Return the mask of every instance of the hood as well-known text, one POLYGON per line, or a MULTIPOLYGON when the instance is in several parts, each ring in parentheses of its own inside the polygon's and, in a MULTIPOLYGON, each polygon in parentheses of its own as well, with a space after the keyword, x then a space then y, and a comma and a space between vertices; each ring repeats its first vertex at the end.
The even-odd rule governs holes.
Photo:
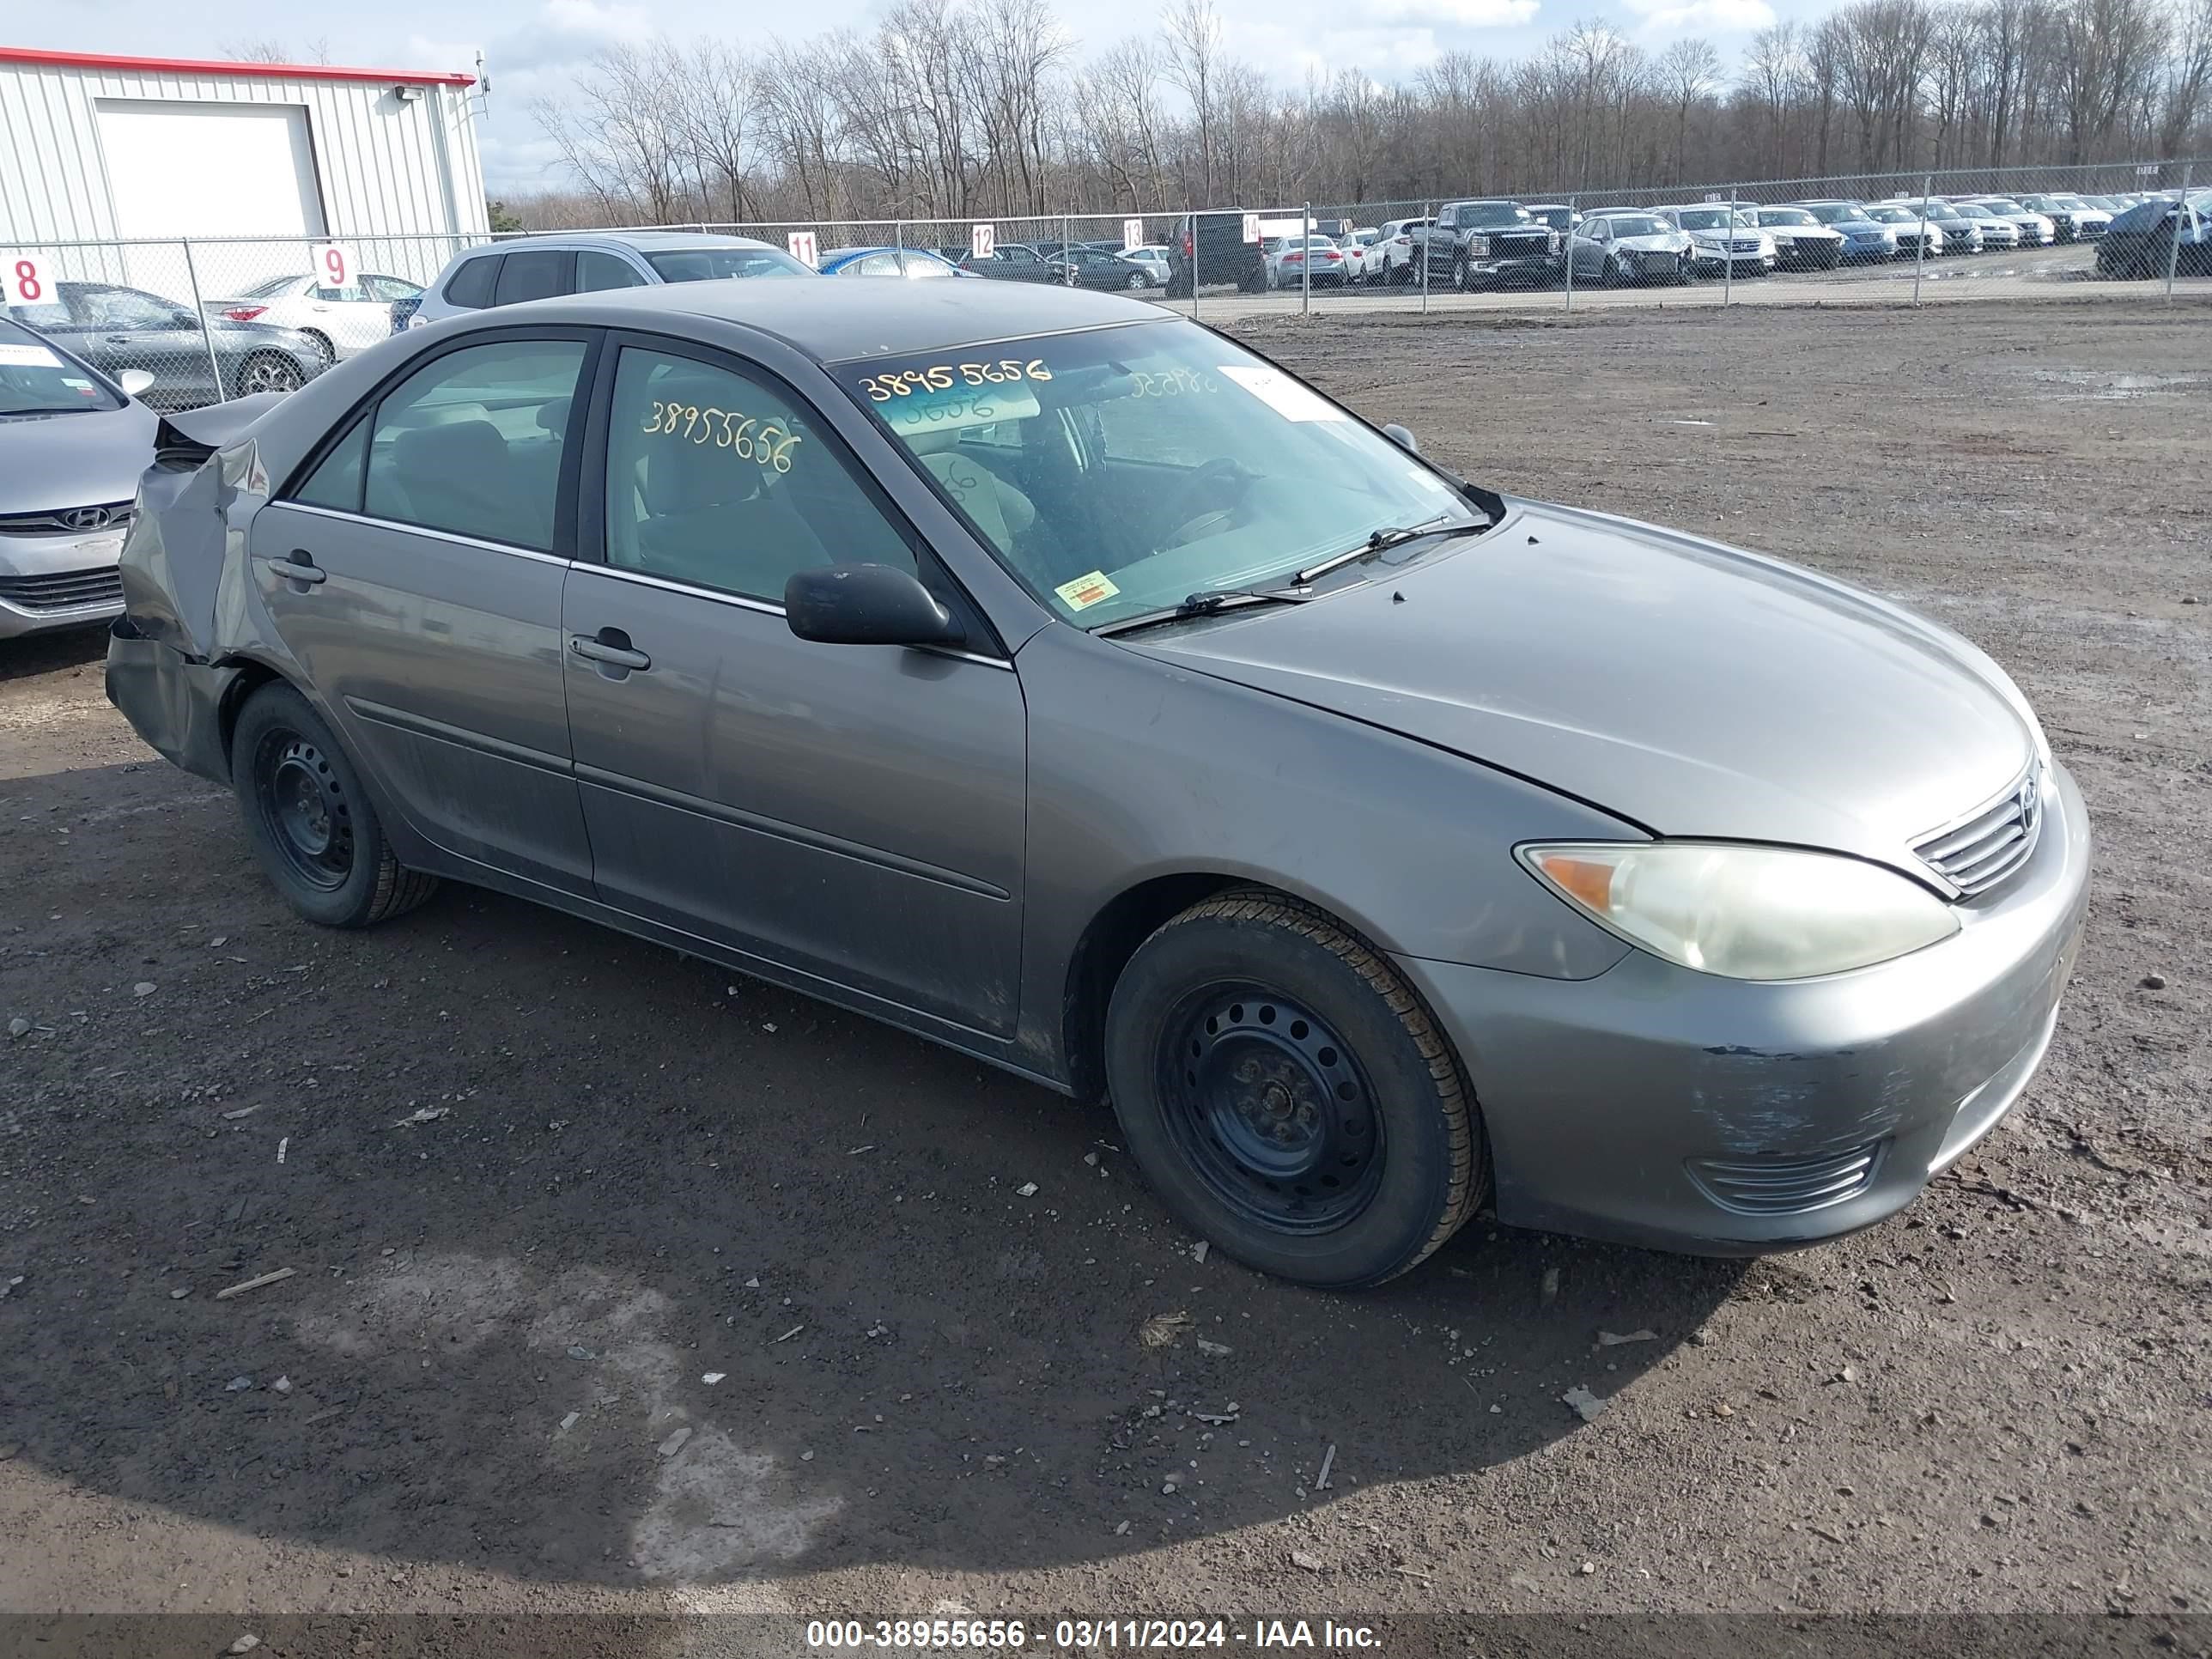
POLYGON ((131 501, 150 453, 157 417, 143 405, 132 402, 116 410, 86 410, 51 416, 0 416, 0 517, 131 501))
POLYGON ((1688 246, 1690 240, 1684 233, 1672 232, 1614 238, 1611 245, 1614 247, 1633 252, 1682 252, 1688 246))
POLYGON ((1159 659, 1346 715, 1538 781, 1663 836, 1735 839, 1843 850, 1924 875, 1910 843, 1990 800, 2018 778, 2037 750, 2031 714, 2000 670, 1966 641, 1877 598, 1771 558, 1606 515, 1515 501, 1499 528, 1306 605, 1252 611, 1125 642, 1159 659))

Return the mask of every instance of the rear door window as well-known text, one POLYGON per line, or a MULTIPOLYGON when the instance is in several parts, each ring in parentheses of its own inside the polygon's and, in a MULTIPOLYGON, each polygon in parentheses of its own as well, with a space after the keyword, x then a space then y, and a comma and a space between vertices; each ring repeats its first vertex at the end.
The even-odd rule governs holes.
POLYGON ((446 283, 443 298, 451 304, 467 308, 482 308, 490 305, 501 256, 495 254, 469 259, 458 268, 446 283))
POLYGON ((374 518, 551 552, 562 452, 586 345, 572 340, 504 340, 441 354, 386 395, 374 415, 367 465, 363 511, 374 518))
POLYGON ((515 250, 506 254, 495 289, 493 303, 501 307, 574 292, 574 254, 567 249, 515 250))
POLYGON ((648 285, 647 277, 625 260, 615 255, 595 250, 582 250, 577 255, 578 266, 575 286, 577 292, 605 291, 634 286, 648 285))

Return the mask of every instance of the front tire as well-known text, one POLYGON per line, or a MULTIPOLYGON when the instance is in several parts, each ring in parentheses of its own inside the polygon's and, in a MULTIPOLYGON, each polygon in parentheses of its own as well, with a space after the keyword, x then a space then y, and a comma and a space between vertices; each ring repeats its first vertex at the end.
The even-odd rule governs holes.
POLYGON ((1419 999, 1383 955, 1313 906, 1274 892, 1243 888, 1199 903, 1166 923, 1139 948, 1116 983, 1108 1012, 1105 1060, 1112 1097, 1126 1143, 1168 1208, 1184 1224, 1251 1267, 1316 1288, 1351 1289, 1376 1285, 1410 1269, 1437 1248, 1472 1215, 1482 1187, 1482 1159, 1471 1095, 1454 1054, 1419 999))
POLYGON ((405 869, 394 859, 358 774, 331 731, 299 692, 285 684, 270 684, 252 694, 238 718, 231 744, 232 779, 252 852, 273 886, 303 918, 324 926, 360 929, 419 906, 435 890, 436 877, 405 869))

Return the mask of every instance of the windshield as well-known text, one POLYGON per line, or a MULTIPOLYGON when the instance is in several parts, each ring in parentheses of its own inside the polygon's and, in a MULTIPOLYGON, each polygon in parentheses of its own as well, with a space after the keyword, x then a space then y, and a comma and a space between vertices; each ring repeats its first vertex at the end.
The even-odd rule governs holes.
POLYGON ((2021 205, 2008 199, 1993 199, 1981 204, 1996 216, 2021 216, 2026 210, 2021 205))
POLYGON ((1601 222, 1609 227, 1613 235, 1618 238, 1671 234, 1673 228, 1655 216, 1622 216, 1610 217, 1601 222))
POLYGON ((644 257, 665 282, 672 283, 730 278, 811 276, 816 273, 796 258, 770 247, 722 247, 648 252, 644 257))
POLYGON ((84 369, 32 332, 12 323, 0 319, 0 416, 118 409, 121 403, 84 369))
POLYGON ((276 296, 306 280, 298 274, 271 278, 256 285, 238 291, 238 298, 264 298, 276 296))
POLYGON ((1859 210, 1840 204, 1815 206, 1803 210, 1809 218, 1818 223, 1830 225, 1857 220, 1863 216, 1859 210))
POLYGON ((1802 209, 1765 209, 1759 213, 1759 221, 1763 226, 1813 226, 1819 222, 1810 213, 1802 209))
POLYGON ((1165 320, 833 366, 854 398, 878 419, 1018 579, 1059 616, 1087 629, 1172 607, 1206 590, 1281 585, 1302 568, 1356 548, 1379 530, 1433 523, 1443 528, 1487 523, 1484 513, 1443 477, 1292 377, 1188 321, 1165 320))
MULTIPOLYGON (((1722 208, 1689 208, 1679 210, 1677 216, 1683 228, 1692 230, 1717 230, 1728 228, 1732 223, 1728 210, 1722 208)), ((1747 212, 1739 211, 1732 221, 1736 228, 1755 228, 1747 212)))
POLYGON ((1464 203, 1456 205, 1455 222, 1460 226, 1482 228, 1502 227, 1530 222, 1530 216, 1517 204, 1510 203, 1464 203))

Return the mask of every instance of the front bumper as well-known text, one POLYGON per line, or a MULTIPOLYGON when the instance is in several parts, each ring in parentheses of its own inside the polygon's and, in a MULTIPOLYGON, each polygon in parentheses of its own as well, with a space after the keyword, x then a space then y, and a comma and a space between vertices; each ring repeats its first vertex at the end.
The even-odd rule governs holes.
POLYGON ((1469 1073, 1488 1137, 1500 1221, 1698 1254, 1752 1254, 1801 1246, 1866 1227, 1894 1213, 1999 1121, 2030 1082, 2049 1042, 2085 908, 2092 841, 2084 804, 2069 775, 2054 763, 2046 775, 2042 837, 2030 862, 1996 891, 1961 906, 1962 931, 1941 944, 1876 967, 1814 980, 1759 985, 1698 974, 1637 951, 1594 980, 1565 981, 1401 957, 1396 960, 1444 1022, 1469 1073))
POLYGON ((120 613, 124 606, 118 561, 125 531, 119 526, 84 535, 0 536, 0 640, 100 623, 120 613))

